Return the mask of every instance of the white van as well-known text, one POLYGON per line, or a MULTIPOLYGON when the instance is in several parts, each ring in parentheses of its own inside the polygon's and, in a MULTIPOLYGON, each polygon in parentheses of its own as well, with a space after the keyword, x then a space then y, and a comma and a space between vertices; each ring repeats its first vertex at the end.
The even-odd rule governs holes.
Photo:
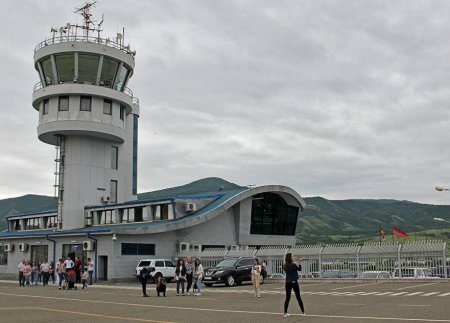
POLYGON ((141 259, 135 269, 135 276, 137 277, 143 267, 154 267, 156 270, 150 273, 150 278, 154 278, 156 274, 157 275, 162 275, 168 281, 174 278, 175 274, 175 266, 170 259, 141 259))
POLYGON ((432 270, 429 268, 409 267, 405 268, 401 268, 401 277, 400 276, 400 272, 399 268, 394 269, 394 273, 393 277, 395 278, 435 278, 432 274, 432 270))

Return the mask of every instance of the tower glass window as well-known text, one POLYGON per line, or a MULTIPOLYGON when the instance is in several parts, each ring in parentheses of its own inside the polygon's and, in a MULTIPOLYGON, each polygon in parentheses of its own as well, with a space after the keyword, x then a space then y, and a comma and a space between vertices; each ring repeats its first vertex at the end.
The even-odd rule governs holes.
POLYGON ((43 114, 48 114, 49 106, 49 100, 47 99, 43 101, 43 114))
POLYGON ((59 103, 58 110, 61 111, 68 111, 69 109, 69 97, 67 96, 62 96, 64 97, 59 97, 59 103))
POLYGON ((112 102, 113 101, 109 100, 104 99, 103 104, 103 113, 109 115, 113 114, 112 113, 112 102))
POLYGON ((45 59, 46 60, 41 61, 41 65, 43 73, 44 79, 43 81, 45 85, 50 85, 54 83, 53 76, 53 70, 50 56, 49 58, 45 59))
POLYGON ((74 78, 74 55, 75 54, 72 53, 68 54, 62 54, 58 55, 55 57, 57 69, 59 83, 73 82, 74 78))
POLYGON ((119 71, 119 72, 116 83, 116 89, 120 91, 123 91, 125 87, 126 81, 129 73, 129 69, 127 67, 123 66, 122 66, 119 71))
POLYGON ((135 195, 137 194, 137 176, 138 148, 138 118, 135 114, 134 116, 133 123, 133 150, 132 161, 133 165, 132 178, 132 194, 135 195))
POLYGON ((80 101, 80 111, 91 111, 91 107, 92 99, 91 97, 83 96, 81 96, 80 101))
POLYGON ((295 235, 295 231, 299 209, 298 207, 288 205, 284 199, 280 195, 272 193, 262 193, 254 196, 252 202, 251 225, 250 230, 250 234, 276 235, 295 235))
POLYGON ((117 180, 111 180, 110 183, 110 194, 112 204, 117 202, 117 187, 118 183, 117 180))
POLYGON ((123 120, 124 120, 125 111, 125 107, 122 105, 120 105, 120 119, 123 120))
POLYGON ((118 147, 112 146, 111 149, 111 169, 118 169, 118 147))
POLYGON ((96 84, 97 75, 99 60, 99 56, 87 54, 80 53, 78 56, 78 78, 79 82, 91 84, 96 84))
POLYGON ((108 57, 104 57, 102 67, 100 82, 100 85, 103 86, 111 88, 114 83, 114 78, 116 74, 118 69, 119 63, 118 61, 108 57))

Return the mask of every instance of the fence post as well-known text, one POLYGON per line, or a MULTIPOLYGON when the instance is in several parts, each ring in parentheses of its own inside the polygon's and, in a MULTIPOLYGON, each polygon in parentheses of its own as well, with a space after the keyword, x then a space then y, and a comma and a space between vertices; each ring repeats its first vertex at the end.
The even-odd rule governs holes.
POLYGON ((444 241, 443 246, 443 266, 444 274, 444 278, 448 278, 447 271, 447 265, 446 248, 446 241, 444 241))
POLYGON ((402 272, 401 259, 401 254, 402 244, 399 244, 398 249, 398 260, 399 274, 399 278, 403 277, 402 276, 402 272))
POLYGON ((318 266, 319 278, 322 278, 322 255, 324 248, 325 247, 321 247, 319 251, 318 258, 318 266))
POLYGON ((358 246, 356 252, 357 269, 357 277, 359 276, 361 271, 360 268, 360 252, 362 248, 362 246, 358 246))

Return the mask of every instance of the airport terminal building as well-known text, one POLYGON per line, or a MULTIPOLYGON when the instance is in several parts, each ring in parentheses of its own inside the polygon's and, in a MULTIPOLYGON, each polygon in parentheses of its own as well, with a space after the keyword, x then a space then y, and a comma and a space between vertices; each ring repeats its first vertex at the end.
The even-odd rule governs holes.
POLYGON ((308 206, 296 191, 284 186, 270 185, 251 188, 245 187, 230 189, 218 188, 209 192, 190 193, 137 199, 138 124, 140 109, 139 101, 127 86, 134 70, 136 53, 125 42, 124 35, 118 32, 115 38, 101 38, 100 25, 95 26, 89 18, 91 5, 87 4, 80 11, 84 19, 84 26, 69 24, 52 30, 53 36, 37 45, 34 54, 34 65, 40 80, 34 88, 32 106, 39 115, 38 139, 57 148, 57 168, 55 180, 58 194, 58 204, 55 210, 29 214, 12 215, 7 217, 8 230, 0 232, 0 277, 16 277, 18 263, 24 259, 57 261, 60 257, 77 256, 85 261, 89 256, 95 263, 95 276, 102 280, 132 278, 137 261, 143 258, 172 258, 179 250, 202 249, 210 247, 294 245, 298 214, 308 206))

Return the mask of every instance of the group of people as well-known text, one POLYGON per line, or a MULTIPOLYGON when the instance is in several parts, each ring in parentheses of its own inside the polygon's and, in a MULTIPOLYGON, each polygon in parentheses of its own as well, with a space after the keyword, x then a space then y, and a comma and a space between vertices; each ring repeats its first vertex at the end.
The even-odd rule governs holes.
POLYGON ((37 263, 28 259, 24 259, 18 266, 19 274, 19 286, 26 286, 37 285, 41 283, 45 286, 48 285, 50 278, 54 284, 55 281, 54 272, 54 266, 53 262, 47 263, 49 262, 45 259, 37 263))
POLYGON ((49 262, 45 259, 38 263, 25 259, 18 265, 19 275, 19 285, 24 286, 37 285, 42 282, 44 286, 48 285, 50 278, 54 285, 57 280, 59 289, 62 289, 64 280, 68 280, 69 284, 68 288, 75 288, 75 283, 83 283, 83 288, 87 288, 87 283, 92 286, 92 280, 94 268, 94 262, 88 257, 86 265, 82 268, 81 260, 76 256, 73 260, 70 256, 65 259, 60 258, 55 267, 53 262, 49 262))
MULTIPOLYGON (((190 295, 191 286, 195 296, 201 296, 201 287, 204 271, 203 266, 199 258, 194 261, 189 255, 184 262, 184 259, 179 259, 176 266, 174 279, 176 282, 176 296, 181 296, 190 295), (185 283, 186 287, 186 294, 185 291, 185 283)), ((142 288, 143 297, 149 297, 146 291, 146 285, 151 276, 152 268, 144 267, 140 272, 139 278, 142 288)), ((158 274, 154 275, 156 286, 157 297, 161 295, 166 296, 166 286, 167 282, 164 277, 158 274)))

